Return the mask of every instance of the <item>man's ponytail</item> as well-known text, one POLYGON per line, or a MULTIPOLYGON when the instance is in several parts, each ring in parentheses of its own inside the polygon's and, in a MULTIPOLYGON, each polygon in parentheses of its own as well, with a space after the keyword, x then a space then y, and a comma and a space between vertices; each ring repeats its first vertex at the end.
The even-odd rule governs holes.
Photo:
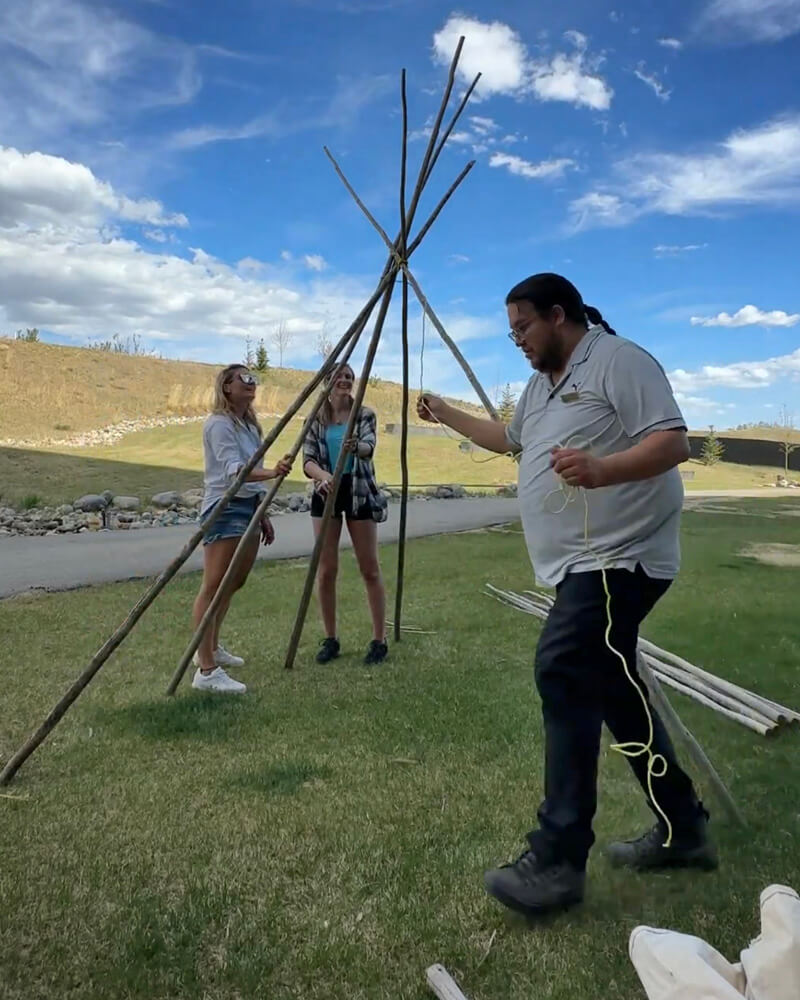
POLYGON ((592 306, 584 306, 586 316, 589 322, 593 325, 602 325, 608 334, 616 335, 616 331, 612 328, 609 325, 603 317, 599 310, 592 306))

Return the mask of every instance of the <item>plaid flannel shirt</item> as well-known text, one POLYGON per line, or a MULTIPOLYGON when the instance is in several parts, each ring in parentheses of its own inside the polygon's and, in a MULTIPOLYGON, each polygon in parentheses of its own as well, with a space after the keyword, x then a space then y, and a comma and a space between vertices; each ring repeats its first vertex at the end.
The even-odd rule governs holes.
MULTIPOLYGON (((361 407, 354 430, 358 443, 368 444, 371 449, 370 458, 363 458, 353 454, 352 487, 353 515, 357 514, 364 505, 369 506, 374 522, 384 522, 388 515, 388 504, 377 485, 373 457, 376 445, 377 423, 375 412, 366 407, 361 407)), ((311 425, 304 442, 303 457, 303 468, 310 460, 328 472, 333 472, 326 440, 325 427, 317 418, 311 425)))

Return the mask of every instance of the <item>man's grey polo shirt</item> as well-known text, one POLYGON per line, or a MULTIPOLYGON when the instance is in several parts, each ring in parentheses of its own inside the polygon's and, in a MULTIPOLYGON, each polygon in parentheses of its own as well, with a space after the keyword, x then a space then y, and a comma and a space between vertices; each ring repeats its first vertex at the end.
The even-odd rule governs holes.
POLYGON ((638 443, 651 432, 686 426, 663 369, 653 357, 639 346, 593 325, 576 346, 563 379, 555 387, 548 375, 535 373, 524 390, 506 434, 513 451, 521 451, 519 470, 519 499, 524 533, 538 583, 555 587, 568 573, 610 568, 634 569, 638 562, 651 577, 670 579, 678 573, 680 562, 679 531, 684 487, 677 467, 650 479, 590 490, 578 496, 559 513, 552 513, 564 505, 561 494, 550 495, 560 484, 551 466, 552 447, 585 447, 588 441, 592 454, 600 457, 623 451, 638 443), (585 499, 588 505, 589 542, 595 554, 586 550, 585 537, 585 499))

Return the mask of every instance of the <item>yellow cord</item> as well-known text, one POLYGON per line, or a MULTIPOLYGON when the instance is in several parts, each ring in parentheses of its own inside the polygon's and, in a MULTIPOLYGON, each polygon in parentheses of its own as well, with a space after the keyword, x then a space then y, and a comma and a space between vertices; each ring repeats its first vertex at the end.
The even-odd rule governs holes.
MULTIPOLYGON (((589 523, 589 505, 586 490, 569 484, 559 475, 559 486, 545 497, 544 506, 549 513, 561 513, 580 495, 584 504, 584 544, 586 549, 595 559, 600 567, 606 600, 607 623, 605 633, 605 645, 621 662, 626 676, 638 693, 643 705, 648 723, 649 733, 647 743, 630 742, 622 744, 612 744, 610 748, 626 757, 633 758, 648 754, 647 773, 647 788, 654 806, 666 825, 667 836, 663 846, 670 847, 672 840, 672 826, 669 819, 656 800, 653 787, 653 779, 663 777, 667 770, 667 762, 663 755, 653 753, 654 725, 649 705, 642 687, 634 680, 625 657, 610 641, 613 624, 611 605, 612 599, 606 573, 607 567, 590 542, 589 523), (556 512, 548 508, 549 498, 559 494, 563 499, 563 504, 556 512)), ((582 439, 575 441, 576 435, 558 447, 590 449, 591 443, 582 439)))

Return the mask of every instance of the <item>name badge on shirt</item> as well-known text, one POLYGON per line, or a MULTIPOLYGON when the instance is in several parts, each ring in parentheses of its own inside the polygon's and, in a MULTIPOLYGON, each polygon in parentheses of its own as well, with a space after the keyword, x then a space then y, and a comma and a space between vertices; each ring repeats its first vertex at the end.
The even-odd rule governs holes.
POLYGON ((572 403, 578 401, 580 398, 580 394, 577 390, 573 390, 560 395, 561 400, 565 403, 572 403))

